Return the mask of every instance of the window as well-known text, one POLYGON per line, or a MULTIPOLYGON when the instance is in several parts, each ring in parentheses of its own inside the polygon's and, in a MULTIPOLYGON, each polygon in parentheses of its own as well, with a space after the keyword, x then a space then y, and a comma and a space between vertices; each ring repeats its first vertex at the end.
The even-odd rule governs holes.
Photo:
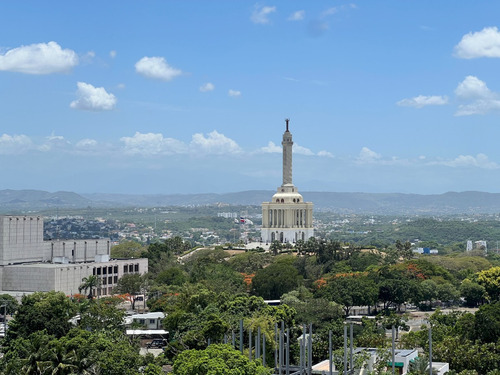
POLYGON ((123 272, 126 273, 128 272, 128 267, 129 266, 125 265, 123 267, 123 272))
POLYGON ((134 269, 135 272, 139 272, 139 264, 135 264, 134 269))
POLYGON ((129 272, 133 272, 133 267, 135 267, 131 264, 130 266, 129 264, 129 272))
POLYGON ((145 324, 145 319, 139 319, 139 323, 143 325, 145 324))
POLYGON ((107 267, 103 267, 103 272, 102 270, 104 276, 105 275, 107 274, 107 267))
POLYGON ((109 276, 108 279, 108 284, 112 284, 113 277, 111 276, 109 276))
POLYGON ((118 273, 118 265, 115 265, 114 268, 114 272, 115 274, 118 273))
POLYGON ((114 283, 115 285, 118 281, 118 276, 114 276, 114 283))
POLYGON ((149 324, 151 325, 155 324, 155 319, 149 319, 149 324))
POLYGON ((93 271, 93 275, 96 275, 96 269, 94 266, 93 271))
POLYGON ((107 279, 108 278, 104 277, 102 279, 102 284, 105 285, 107 284, 107 279))
POLYGON ((114 271, 113 270, 112 266, 109 266, 108 269, 108 274, 110 274, 114 271))
POLYGON ((101 268, 97 268, 97 275, 101 275, 101 268))

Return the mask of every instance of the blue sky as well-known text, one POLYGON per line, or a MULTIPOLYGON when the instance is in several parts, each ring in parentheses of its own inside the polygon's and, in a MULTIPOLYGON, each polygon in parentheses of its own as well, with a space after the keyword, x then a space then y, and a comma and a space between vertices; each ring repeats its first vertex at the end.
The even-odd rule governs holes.
POLYGON ((0 2, 0 189, 41 189, 50 191, 152 193, 230 192, 251 189, 274 189, 281 184, 281 137, 288 117, 294 140, 294 184, 302 191, 398 192, 427 194, 471 190, 500 192, 500 2, 496 1, 309 1, 169 1, 50 1, 0 2))

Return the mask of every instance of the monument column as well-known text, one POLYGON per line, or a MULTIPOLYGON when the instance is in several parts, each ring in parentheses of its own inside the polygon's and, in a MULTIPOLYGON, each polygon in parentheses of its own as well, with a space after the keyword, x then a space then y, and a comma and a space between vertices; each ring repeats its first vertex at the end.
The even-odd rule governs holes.
POLYGON ((282 147, 283 145, 283 185, 293 185, 292 178, 292 150, 293 146, 292 135, 289 131, 289 119, 286 119, 286 130, 283 136, 282 147))

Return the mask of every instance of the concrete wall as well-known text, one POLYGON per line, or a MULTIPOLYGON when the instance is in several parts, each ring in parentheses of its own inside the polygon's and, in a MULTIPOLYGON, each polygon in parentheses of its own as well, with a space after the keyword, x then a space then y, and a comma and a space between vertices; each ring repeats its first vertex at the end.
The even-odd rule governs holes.
POLYGON ((50 262, 56 257, 65 257, 71 262, 89 262, 94 261, 96 255, 110 255, 110 242, 108 239, 90 240, 71 240, 43 241, 43 218, 38 216, 0 216, 0 265, 29 262, 50 262))
POLYGON ((101 289, 94 292, 98 295, 108 295, 112 293, 112 289, 116 286, 117 282, 124 274, 135 273, 145 274, 148 270, 148 260, 143 258, 123 260, 112 260, 108 262, 96 263, 52 264, 43 263, 33 264, 13 265, 2 267, 3 278, 2 289, 10 291, 30 292, 35 291, 61 291, 68 295, 79 293, 78 287, 82 284, 82 279, 91 275, 96 275, 101 279, 102 283, 101 289), (123 269, 127 266, 127 272, 123 269), (102 271, 106 268, 106 274, 102 271), (109 274, 110 267, 112 272, 109 274))
POLYGON ((43 217, 13 216, 0 216, 0 265, 32 261, 40 261, 44 260, 43 236, 43 217))

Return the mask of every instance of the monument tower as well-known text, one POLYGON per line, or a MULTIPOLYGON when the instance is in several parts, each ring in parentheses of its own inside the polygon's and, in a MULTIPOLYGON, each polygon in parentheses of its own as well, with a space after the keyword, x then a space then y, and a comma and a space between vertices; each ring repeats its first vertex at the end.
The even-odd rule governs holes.
POLYGON ((282 145, 283 149, 283 184, 277 189, 277 193, 273 195, 271 201, 262 203, 262 223, 261 236, 263 241, 268 243, 277 240, 283 243, 295 243, 298 239, 306 241, 314 235, 314 231, 312 221, 313 207, 313 203, 309 202, 304 202, 301 195, 293 184, 292 177, 292 152, 293 144, 292 135, 289 130, 289 119, 286 119, 286 129, 283 135, 282 145))

